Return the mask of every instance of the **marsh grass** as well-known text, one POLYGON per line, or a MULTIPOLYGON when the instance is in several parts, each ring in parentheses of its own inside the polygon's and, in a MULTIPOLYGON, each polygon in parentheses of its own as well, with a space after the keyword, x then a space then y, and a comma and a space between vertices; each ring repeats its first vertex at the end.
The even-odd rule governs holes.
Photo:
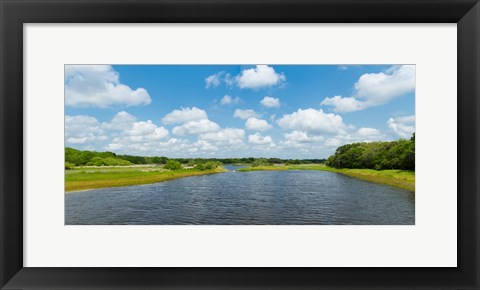
POLYGON ((340 173, 352 177, 368 181, 392 186, 414 192, 415 190, 415 172, 406 170, 381 170, 379 171, 371 169, 338 169, 327 166, 323 164, 314 165, 306 164, 304 165, 297 165, 265 166, 250 167, 239 169, 240 172, 274 170, 320 170, 340 173))
POLYGON ((65 171, 65 191, 67 192, 91 189, 112 187, 127 186, 154 183, 185 177, 219 173, 227 171, 222 167, 210 170, 183 169, 171 171, 158 167, 147 166, 143 167, 105 167, 82 167, 65 171))

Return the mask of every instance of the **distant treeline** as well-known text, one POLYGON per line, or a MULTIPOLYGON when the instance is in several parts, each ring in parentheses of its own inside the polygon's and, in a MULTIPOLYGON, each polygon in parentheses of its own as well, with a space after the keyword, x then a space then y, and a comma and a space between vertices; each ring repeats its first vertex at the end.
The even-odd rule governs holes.
POLYGON ((218 162, 224 164, 244 164, 253 166, 279 164, 316 164, 325 163, 326 159, 306 159, 302 160, 294 159, 266 158, 256 158, 252 157, 244 158, 168 158, 163 156, 159 157, 156 156, 150 157, 116 154, 112 152, 100 152, 84 150, 79 150, 67 147, 65 149, 65 167, 70 168, 76 166, 115 166, 150 164, 167 164, 168 160, 173 160, 185 165, 204 164, 208 162, 218 162))
POLYGON ((379 170, 390 169, 415 170, 415 132, 409 141, 403 139, 390 142, 380 142, 358 143, 348 144, 337 148, 335 154, 328 158, 326 164, 331 167, 338 168, 363 168, 379 170))

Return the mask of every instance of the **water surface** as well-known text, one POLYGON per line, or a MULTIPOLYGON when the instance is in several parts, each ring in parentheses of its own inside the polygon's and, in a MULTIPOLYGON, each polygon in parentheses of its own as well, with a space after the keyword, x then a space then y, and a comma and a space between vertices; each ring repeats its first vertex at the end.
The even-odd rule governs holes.
POLYGON ((377 225, 415 224, 415 207, 414 194, 408 191, 384 185, 373 183, 326 171, 270 171, 236 172, 237 166, 224 166, 230 171, 226 173, 183 178, 153 184, 83 191, 65 194, 65 224, 105 224, 166 225, 198 224, 205 225, 272 225, 276 224, 289 225, 331 225, 354 224, 377 225))

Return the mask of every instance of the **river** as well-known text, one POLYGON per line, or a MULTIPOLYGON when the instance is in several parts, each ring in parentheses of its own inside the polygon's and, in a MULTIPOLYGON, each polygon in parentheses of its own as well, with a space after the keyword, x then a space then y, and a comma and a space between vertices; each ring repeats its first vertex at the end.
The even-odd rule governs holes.
POLYGON ((342 225, 346 224, 365 225, 380 225, 415 224, 415 195, 408 191, 384 185, 373 183, 326 171, 265 171, 237 172, 235 166, 226 166, 230 171, 225 173, 188 177, 153 184, 82 191, 65 194, 65 225, 180 225, 187 224, 210 225, 342 225))

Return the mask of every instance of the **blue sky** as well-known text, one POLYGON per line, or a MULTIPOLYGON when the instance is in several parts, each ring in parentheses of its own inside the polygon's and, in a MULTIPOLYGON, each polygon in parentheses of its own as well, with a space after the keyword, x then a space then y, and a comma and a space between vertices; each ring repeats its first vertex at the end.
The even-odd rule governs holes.
POLYGON ((148 156, 187 157, 242 157, 325 158, 332 154, 339 145, 355 142, 365 142, 409 138, 415 129, 415 65, 365 65, 359 66, 335 65, 85 65, 65 65, 65 144, 72 148, 148 156))

